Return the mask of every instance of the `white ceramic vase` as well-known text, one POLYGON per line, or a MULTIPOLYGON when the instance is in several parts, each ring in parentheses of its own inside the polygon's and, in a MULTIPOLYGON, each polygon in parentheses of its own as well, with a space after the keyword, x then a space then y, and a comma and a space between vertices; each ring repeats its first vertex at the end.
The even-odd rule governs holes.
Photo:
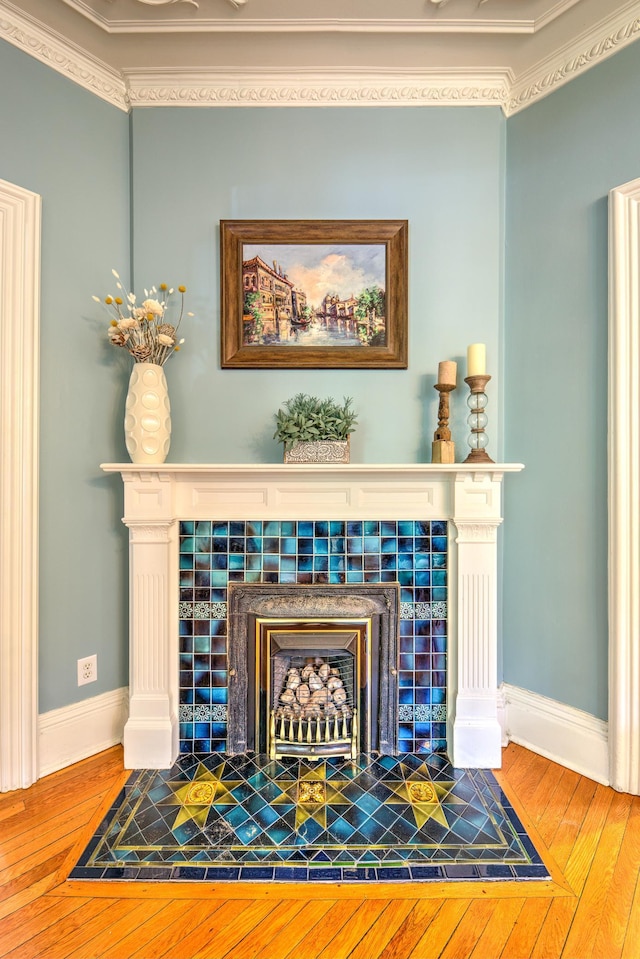
POLYGON ((170 404, 166 379, 163 367, 156 364, 143 362, 133 364, 125 407, 125 416, 124 423, 126 447, 133 464, 159 464, 164 462, 169 451, 171 432, 170 404))

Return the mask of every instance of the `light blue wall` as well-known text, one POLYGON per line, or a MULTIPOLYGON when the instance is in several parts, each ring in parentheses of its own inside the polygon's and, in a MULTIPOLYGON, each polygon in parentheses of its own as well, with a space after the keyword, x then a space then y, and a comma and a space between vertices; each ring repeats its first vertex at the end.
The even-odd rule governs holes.
POLYGON ((360 423, 352 439, 352 460, 368 462, 428 462, 436 422, 437 395, 433 387, 439 359, 459 358, 461 389, 452 397, 459 458, 466 457, 466 348, 469 342, 485 341, 492 373, 490 414, 495 438, 501 435, 499 365, 502 275, 504 156, 505 120, 499 110, 466 108, 254 109, 136 109, 133 116, 134 273, 139 288, 164 280, 171 284, 187 283, 189 306, 198 316, 184 325, 185 349, 166 366, 172 402, 173 437, 169 460, 205 462, 278 462, 283 450, 272 438, 275 412, 284 400, 301 390, 323 395, 353 396, 360 423), (219 220, 232 218, 258 219, 397 218, 409 220, 409 371, 267 371, 221 370, 219 366, 219 220))
MULTIPOLYGON (((282 451, 272 438, 274 410, 297 390, 353 396, 361 417, 352 448, 356 462, 426 462, 435 419, 434 375, 440 358, 463 358, 468 342, 486 340, 491 373, 489 423, 493 458, 524 461, 526 472, 505 481, 504 679, 606 717, 606 345, 607 195, 610 188, 638 176, 640 132, 633 124, 640 85, 640 46, 631 47, 507 122, 493 108, 321 109, 139 109, 129 118, 8 45, 0 44, 0 84, 12 94, 0 100, 0 175, 43 196, 41 615, 41 711, 126 684, 126 531, 121 527, 122 493, 119 478, 101 476, 99 462, 126 459, 120 425, 129 363, 106 344, 91 294, 109 290, 112 266, 126 274, 129 260, 129 144, 132 150, 134 263, 137 288, 162 281, 188 284, 188 307, 198 315, 184 326, 185 348, 167 367, 173 410, 172 461, 276 462, 282 451), (408 218, 410 225, 410 363, 408 371, 223 371, 219 369, 219 219, 272 218, 408 218), (100 682, 80 690, 75 686, 75 659, 98 651, 100 682)), ((460 460, 466 455, 465 388, 454 394, 453 422, 460 460)))
POLYGON ((637 121, 640 92, 640 46, 636 43, 507 122, 507 230, 505 367, 505 458, 526 463, 526 471, 505 487, 504 680, 607 718, 607 199, 610 189, 640 175, 640 126, 637 121))
POLYGON ((0 42, 0 178, 42 195, 40 574, 40 708, 42 712, 127 684, 127 557, 126 532, 119 522, 122 508, 99 469, 100 462, 126 457, 118 421, 123 397, 123 374, 108 349, 91 294, 101 292, 116 261, 127 271, 129 258, 129 117, 8 44, 0 42), (97 652, 99 682, 78 689, 76 678, 76 660, 97 652))

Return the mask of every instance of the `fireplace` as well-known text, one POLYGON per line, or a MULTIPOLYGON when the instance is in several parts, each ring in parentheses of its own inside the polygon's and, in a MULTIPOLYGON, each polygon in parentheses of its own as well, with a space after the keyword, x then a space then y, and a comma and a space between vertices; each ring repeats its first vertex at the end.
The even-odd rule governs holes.
MULTIPOLYGON (((521 470, 521 464, 301 465, 164 465, 104 464, 105 471, 120 473, 125 485, 125 521, 130 533, 130 710, 124 736, 126 768, 169 768, 178 756, 180 711, 190 709, 196 738, 201 715, 211 738, 195 742, 205 750, 228 749, 231 681, 227 660, 227 604, 219 592, 236 583, 274 585, 339 585, 342 572, 345 586, 402 584, 400 566, 406 561, 398 544, 397 569, 387 569, 384 547, 379 548, 379 569, 371 570, 364 535, 361 552, 351 553, 351 569, 340 569, 341 556, 308 554, 308 544, 299 542, 295 568, 284 541, 279 557, 262 549, 259 569, 248 531, 244 560, 235 554, 233 530, 250 516, 265 529, 273 523, 313 526, 321 516, 323 523, 364 524, 417 522, 442 524, 447 531, 449 576, 445 607, 433 594, 430 603, 415 590, 409 607, 400 599, 400 665, 395 702, 398 751, 415 751, 425 706, 431 710, 431 722, 442 726, 446 750, 457 767, 500 767, 502 735, 498 719, 497 632, 497 529, 501 522, 501 491, 504 474, 521 470), (447 638, 446 672, 437 678, 446 697, 438 702, 418 702, 423 693, 421 669, 403 664, 408 629, 414 639, 426 629, 440 639, 443 627, 447 638), (208 568, 198 569, 192 552, 190 613, 183 616, 180 589, 180 528, 207 522, 212 529, 208 568), (227 554, 217 555, 212 530, 218 524, 229 527, 227 554)), ((428 571, 414 565, 415 582, 426 582, 428 571)), ((391 748, 380 733, 379 751, 391 748)), ((432 672, 441 673, 434 660, 432 672)))
POLYGON ((252 750, 276 758, 282 756, 304 756, 311 759, 332 756, 352 757, 359 752, 377 752, 394 755, 398 750, 398 659, 399 585, 364 584, 308 585, 232 584, 229 588, 229 670, 227 751, 233 754, 252 750))

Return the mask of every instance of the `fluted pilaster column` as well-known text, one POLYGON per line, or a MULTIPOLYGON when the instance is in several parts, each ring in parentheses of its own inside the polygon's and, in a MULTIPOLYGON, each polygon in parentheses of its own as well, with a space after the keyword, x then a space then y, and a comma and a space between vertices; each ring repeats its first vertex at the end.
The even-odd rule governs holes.
POLYGON ((173 636, 175 630, 171 615, 172 549, 172 525, 167 523, 142 523, 125 520, 130 532, 130 713, 124 732, 125 766, 129 768, 169 768, 178 755, 178 733, 173 672, 176 666, 170 659, 178 657, 173 636))
POLYGON ((455 485, 455 504, 453 521, 457 530, 457 633, 450 649, 451 665, 456 671, 454 715, 449 738, 451 758, 455 766, 497 768, 501 765, 501 729, 498 721, 497 628, 497 529, 502 521, 500 515, 500 480, 492 473, 462 476, 455 485))

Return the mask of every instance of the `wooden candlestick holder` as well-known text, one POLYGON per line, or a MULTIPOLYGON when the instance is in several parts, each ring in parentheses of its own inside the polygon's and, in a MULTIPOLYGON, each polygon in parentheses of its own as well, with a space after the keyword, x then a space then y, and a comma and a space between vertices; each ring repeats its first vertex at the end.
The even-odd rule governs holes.
POLYGON ((469 437, 469 443, 471 450, 464 463, 493 463, 485 448, 488 442, 485 430, 487 419, 485 412, 487 397, 485 393, 485 388, 492 376, 481 374, 465 377, 465 383, 469 385, 470 393, 467 401, 470 411, 467 421, 471 429, 471 433, 469 437))
POLYGON ((455 445, 451 438, 451 432, 448 426, 449 416, 449 393, 455 389, 455 385, 437 383, 433 386, 439 393, 438 422, 438 427, 434 433, 434 439, 432 443, 432 463, 455 463, 455 445))

